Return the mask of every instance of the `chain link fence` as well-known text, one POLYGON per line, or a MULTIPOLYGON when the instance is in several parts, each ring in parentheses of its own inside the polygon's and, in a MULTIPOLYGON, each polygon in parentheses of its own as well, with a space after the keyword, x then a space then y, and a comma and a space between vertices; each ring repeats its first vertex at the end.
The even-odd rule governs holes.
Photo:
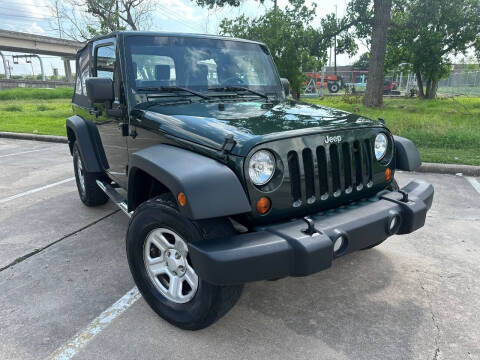
MULTIPOLYGON (((342 95, 346 92, 361 93, 365 91, 368 78, 368 71, 355 70, 351 71, 346 71, 337 71, 336 75, 332 72, 311 72, 305 73, 307 79, 304 83, 303 90, 305 96, 342 95)), ((480 96, 480 70, 464 70, 454 72, 446 79, 440 81, 439 84, 437 94, 441 96, 449 95, 456 96, 462 95, 467 96, 480 96)), ((412 94, 416 94, 417 82, 415 74, 402 73, 386 74, 384 84, 384 95, 393 96, 409 96, 412 94)))
POLYGON ((455 72, 451 74, 448 78, 440 81, 438 88, 438 94, 451 95, 461 95, 472 96, 476 97, 480 96, 480 70, 475 70, 471 71, 467 71, 455 72))

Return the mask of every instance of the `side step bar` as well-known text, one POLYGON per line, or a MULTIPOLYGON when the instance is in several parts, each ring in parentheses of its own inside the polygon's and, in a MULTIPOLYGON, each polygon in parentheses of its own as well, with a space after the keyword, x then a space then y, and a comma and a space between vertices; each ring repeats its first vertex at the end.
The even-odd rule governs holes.
POLYGON ((100 180, 96 180, 97 185, 101 188, 100 189, 118 206, 128 217, 131 217, 133 212, 128 212, 128 207, 126 201, 122 196, 122 195, 115 190, 111 185, 105 182, 100 180))

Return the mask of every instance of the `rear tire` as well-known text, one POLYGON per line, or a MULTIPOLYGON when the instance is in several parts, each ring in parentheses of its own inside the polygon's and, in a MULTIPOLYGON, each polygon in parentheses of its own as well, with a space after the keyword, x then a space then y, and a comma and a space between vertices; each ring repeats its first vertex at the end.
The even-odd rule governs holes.
POLYGON ((328 83, 327 86, 330 93, 337 93, 340 89, 340 88, 339 84, 335 83, 328 83))
POLYGON ((180 328, 188 330, 197 330, 207 327, 223 316, 233 307, 240 297, 244 285, 228 286, 216 286, 205 281, 196 274, 190 259, 186 244, 235 233, 233 228, 227 219, 218 219, 199 222, 193 222, 179 213, 176 203, 171 195, 163 195, 144 202, 135 211, 128 228, 126 245, 128 261, 132 275, 137 286, 146 301, 157 314, 170 323, 180 328))
POLYGON ((76 182, 79 195, 80 198, 85 205, 90 207, 105 204, 108 200, 108 196, 100 189, 96 183, 96 180, 102 178, 102 174, 87 172, 85 166, 85 162, 81 155, 77 142, 75 142, 73 146, 73 162, 76 182))

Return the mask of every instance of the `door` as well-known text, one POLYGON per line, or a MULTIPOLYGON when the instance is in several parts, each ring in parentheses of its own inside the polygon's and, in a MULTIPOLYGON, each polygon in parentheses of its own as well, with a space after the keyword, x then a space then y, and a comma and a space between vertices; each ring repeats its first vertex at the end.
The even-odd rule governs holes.
POLYGON ((115 39, 104 39, 94 43, 93 50, 93 76, 101 78, 109 78, 113 80, 114 88, 114 101, 110 104, 106 103, 96 107, 95 116, 95 120, 102 142, 109 167, 107 171, 110 177, 124 188, 127 184, 127 177, 126 173, 128 160, 127 141, 125 136, 126 116, 118 111, 112 111, 123 107, 124 99, 120 97, 121 70, 116 57, 115 39))

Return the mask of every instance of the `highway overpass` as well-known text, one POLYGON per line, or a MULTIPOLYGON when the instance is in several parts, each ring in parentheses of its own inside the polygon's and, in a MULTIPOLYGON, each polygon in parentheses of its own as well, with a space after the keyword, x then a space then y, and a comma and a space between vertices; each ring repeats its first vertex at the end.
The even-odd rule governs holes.
POLYGON ((76 41, 57 38, 19 32, 4 30, 0 30, 0 56, 3 60, 6 77, 9 76, 4 57, 1 52, 2 51, 21 52, 39 55, 47 55, 58 56, 62 58, 64 62, 66 78, 70 81, 71 79, 71 70, 69 60, 74 59, 76 52, 86 44, 84 43, 76 41))

